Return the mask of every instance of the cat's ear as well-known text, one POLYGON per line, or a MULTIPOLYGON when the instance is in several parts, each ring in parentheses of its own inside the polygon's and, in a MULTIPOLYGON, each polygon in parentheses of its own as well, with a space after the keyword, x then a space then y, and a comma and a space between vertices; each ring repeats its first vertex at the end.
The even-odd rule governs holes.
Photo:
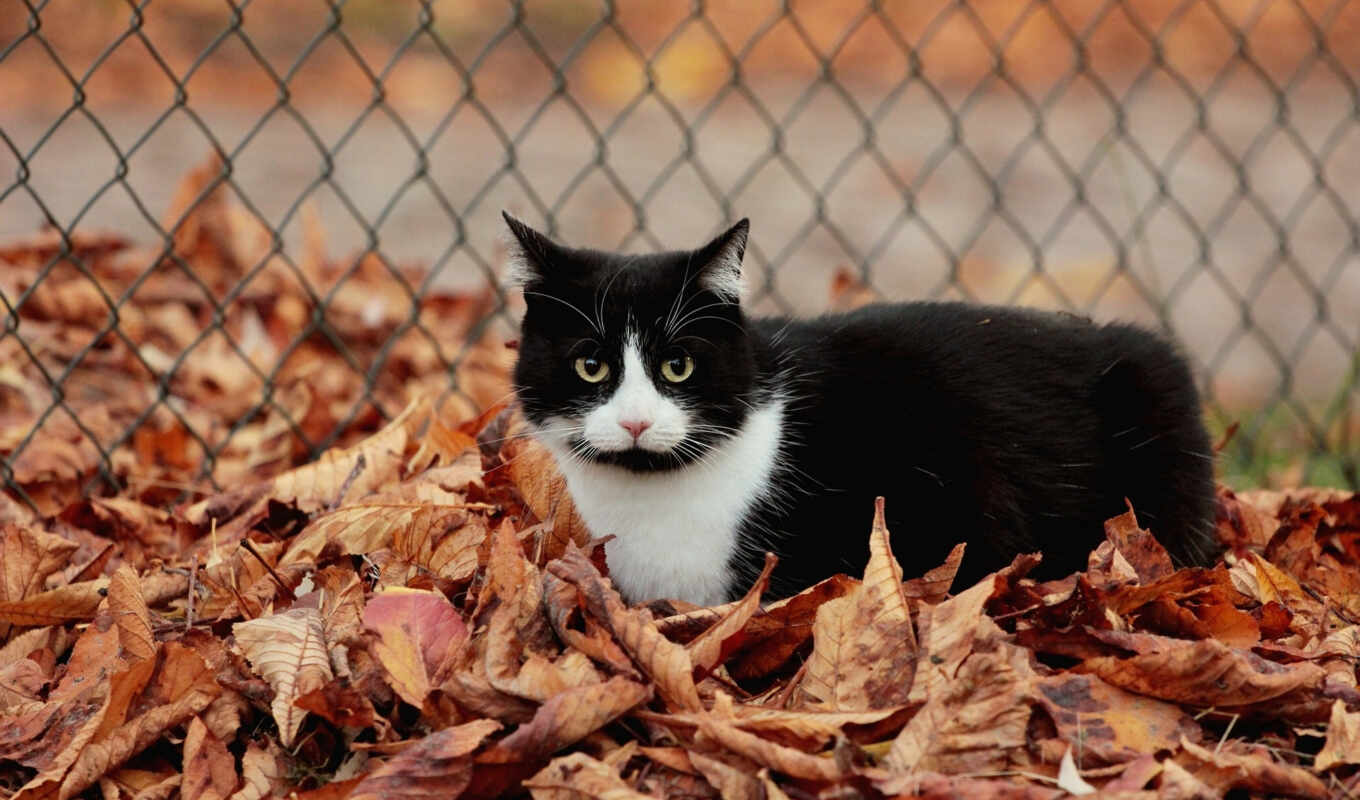
POLYGON ((741 290, 741 265, 747 243, 749 230, 749 219, 744 218, 698 251, 703 264, 698 277, 699 285, 731 303, 739 302, 741 290))
POLYGON ((547 279, 555 264, 564 261, 561 247, 503 209, 502 214, 512 237, 509 244, 510 283, 523 287, 543 282, 547 279))

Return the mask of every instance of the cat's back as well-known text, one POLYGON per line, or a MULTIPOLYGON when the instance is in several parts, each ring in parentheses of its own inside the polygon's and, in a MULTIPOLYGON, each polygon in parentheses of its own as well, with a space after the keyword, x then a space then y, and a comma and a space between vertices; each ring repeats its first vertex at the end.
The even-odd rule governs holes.
MULTIPOLYGON (((945 302, 875 304, 806 320, 764 319, 751 325, 772 366, 772 387, 787 398, 791 456, 823 501, 795 510, 785 527, 838 527, 866 516, 873 494, 887 495, 890 519, 913 530, 942 527, 979 531, 970 549, 971 573, 997 566, 1018 551, 1042 549, 1055 570, 1078 568, 1100 537, 1100 521, 1121 512, 1126 496, 1181 561, 1201 561, 1206 527, 1212 516, 1212 470, 1194 382, 1182 356, 1161 336, 1130 325, 1101 325, 1071 314, 945 302)), ((947 551, 951 536, 935 536, 916 542, 925 569, 947 551)))

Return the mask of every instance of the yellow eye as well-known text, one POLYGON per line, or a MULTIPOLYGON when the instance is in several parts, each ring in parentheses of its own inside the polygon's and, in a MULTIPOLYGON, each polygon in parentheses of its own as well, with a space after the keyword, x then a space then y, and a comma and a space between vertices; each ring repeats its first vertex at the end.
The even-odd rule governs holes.
POLYGON ((661 365, 661 374, 666 380, 673 383, 680 383, 689 378, 694 369, 694 361, 690 356, 686 355, 669 359, 661 365))
POLYGON ((607 363, 592 357, 582 357, 575 360, 575 370, 579 377, 589 383, 598 383, 604 380, 609 375, 609 367, 607 363))

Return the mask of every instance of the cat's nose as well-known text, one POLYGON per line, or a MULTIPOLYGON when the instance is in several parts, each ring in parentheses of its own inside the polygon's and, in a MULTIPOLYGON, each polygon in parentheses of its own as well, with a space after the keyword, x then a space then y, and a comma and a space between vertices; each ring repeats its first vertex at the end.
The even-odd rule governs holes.
POLYGON ((619 425, 629 432, 635 440, 639 438, 645 430, 650 427, 651 422, 643 420, 620 420, 619 425))

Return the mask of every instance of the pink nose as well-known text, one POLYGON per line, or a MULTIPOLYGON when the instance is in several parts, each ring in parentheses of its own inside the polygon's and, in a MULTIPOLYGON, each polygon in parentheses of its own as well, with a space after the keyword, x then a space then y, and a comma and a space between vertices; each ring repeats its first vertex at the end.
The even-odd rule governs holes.
POLYGON ((639 438, 645 430, 651 426, 651 421, 635 420, 624 421, 620 420, 619 425, 629 432, 635 440, 639 438))

